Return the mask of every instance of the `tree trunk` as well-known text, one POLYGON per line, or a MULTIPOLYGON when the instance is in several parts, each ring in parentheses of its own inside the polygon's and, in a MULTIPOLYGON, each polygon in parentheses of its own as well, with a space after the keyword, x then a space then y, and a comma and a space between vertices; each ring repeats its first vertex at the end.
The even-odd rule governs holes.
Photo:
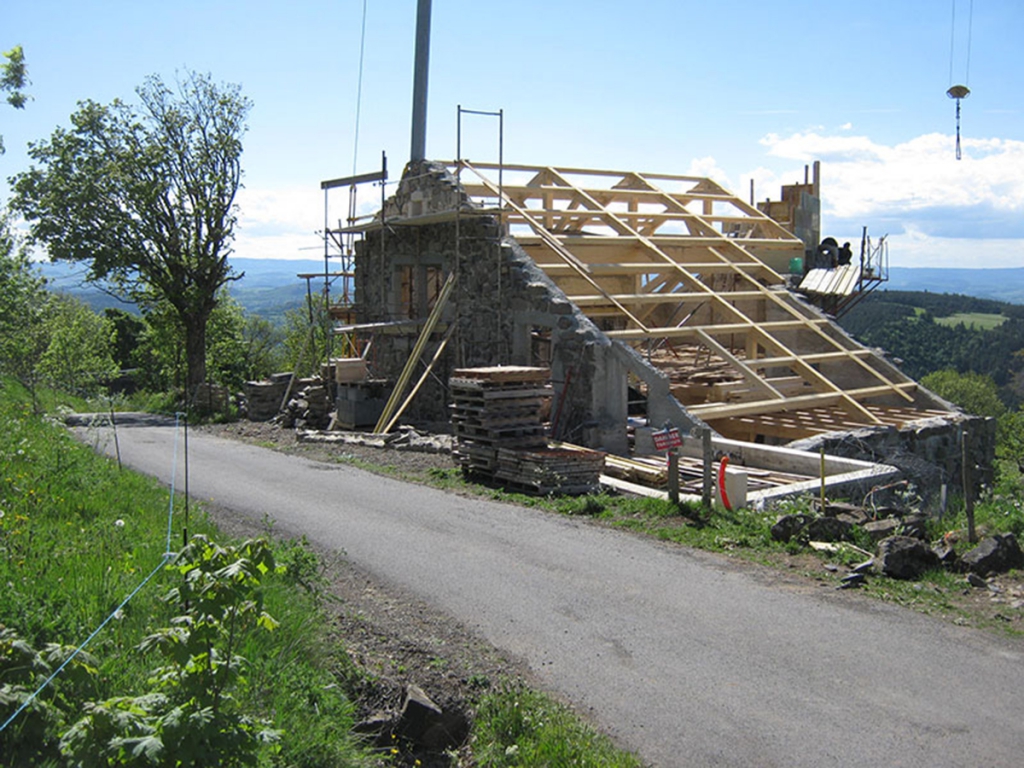
POLYGON ((186 388, 186 402, 188 406, 192 405, 198 386, 204 382, 206 377, 206 335, 207 317, 190 317, 182 319, 185 329, 185 344, 187 375, 186 388))

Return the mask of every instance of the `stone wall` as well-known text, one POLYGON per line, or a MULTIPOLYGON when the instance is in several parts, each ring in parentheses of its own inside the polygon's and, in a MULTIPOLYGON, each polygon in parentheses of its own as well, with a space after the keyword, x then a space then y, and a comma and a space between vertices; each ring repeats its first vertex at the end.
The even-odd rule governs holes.
MULTIPOLYGON (((402 299, 402 279, 435 278, 455 269, 459 281, 442 317, 442 327, 455 322, 457 328, 444 357, 404 416, 417 422, 448 420, 448 395, 443 384, 455 368, 510 364, 551 366, 555 394, 550 413, 556 437, 619 454, 627 451, 626 423, 627 371, 635 365, 647 366, 646 375, 655 379, 660 375, 629 350, 607 338, 532 261, 513 239, 505 236, 496 217, 476 214, 456 188, 455 179, 440 166, 427 163, 407 170, 396 194, 386 205, 389 217, 402 217, 383 230, 370 231, 356 247, 356 294, 359 322, 393 322, 411 315, 422 319, 428 313, 425 303, 409 311, 402 299), (463 205, 457 221, 451 205, 463 205)), ((418 329, 379 333, 369 358, 374 375, 396 379, 416 342, 418 329)), ((423 356, 431 357, 440 337, 439 331, 423 356)))
POLYGON ((943 484, 952 492, 963 492, 964 443, 970 475, 971 493, 976 497, 983 487, 992 483, 996 432, 996 419, 961 414, 952 418, 930 418, 911 423, 902 429, 890 427, 870 428, 843 433, 832 433, 791 443, 792 448, 816 452, 823 448, 827 454, 883 463, 898 467, 905 477, 915 484, 917 493, 928 502, 936 500, 943 484))

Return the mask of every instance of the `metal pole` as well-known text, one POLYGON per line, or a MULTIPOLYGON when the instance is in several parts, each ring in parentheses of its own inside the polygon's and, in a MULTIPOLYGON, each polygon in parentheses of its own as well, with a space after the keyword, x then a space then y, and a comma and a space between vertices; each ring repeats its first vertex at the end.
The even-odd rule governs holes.
POLYGON ((704 426, 701 430, 703 465, 702 488, 702 504, 705 509, 710 509, 712 501, 713 473, 713 446, 711 429, 704 426))
MULTIPOLYGON (((497 363, 502 364, 506 363, 507 350, 505 341, 506 337, 503 327, 503 310, 502 283, 503 251, 500 239, 495 250, 498 256, 497 273, 497 329, 499 342, 497 363)), ((504 235, 503 194, 503 108, 498 111, 499 127, 499 227, 499 238, 504 235)))
POLYGON ((185 492, 185 519, 183 529, 183 546, 187 546, 188 542, 189 502, 189 475, 188 452, 188 417, 186 413, 183 420, 184 428, 184 450, 185 492))
POLYGON ((968 542, 974 544, 977 540, 977 536, 975 526, 973 482, 969 460, 969 438, 968 430, 964 427, 961 438, 962 442, 961 448, 962 456, 962 478, 966 517, 968 526, 968 542))
POLYGON ((430 30, 431 14, 431 0, 418 0, 415 51, 412 128, 410 162, 425 160, 426 124, 428 84, 430 30))

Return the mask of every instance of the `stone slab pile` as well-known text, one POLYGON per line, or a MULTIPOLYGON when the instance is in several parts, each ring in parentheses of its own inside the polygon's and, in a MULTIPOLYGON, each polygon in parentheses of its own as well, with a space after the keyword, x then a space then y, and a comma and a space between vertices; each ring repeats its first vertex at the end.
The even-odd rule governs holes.
POLYGON ((530 493, 539 495, 562 494, 585 494, 600 491, 600 477, 604 465, 605 453, 589 450, 570 450, 551 448, 520 450, 500 448, 497 457, 497 466, 494 477, 512 487, 530 493))
POLYGON ((491 367, 455 369, 449 383, 452 399, 451 421, 456 441, 454 456, 465 472, 497 481, 521 491, 538 494, 588 492, 597 489, 604 458, 601 452, 553 449, 548 447, 541 413, 552 393, 549 369, 518 366, 489 366, 491 367))
POLYGON ((296 380, 292 387, 291 397, 280 415, 280 421, 283 426, 300 428, 325 429, 331 421, 331 407, 328 388, 324 381, 318 377, 296 380))
POLYGON ((292 376, 291 372, 272 374, 268 379, 260 381, 248 381, 243 384, 245 415, 250 421, 268 421, 278 415, 281 409, 282 402, 292 376))

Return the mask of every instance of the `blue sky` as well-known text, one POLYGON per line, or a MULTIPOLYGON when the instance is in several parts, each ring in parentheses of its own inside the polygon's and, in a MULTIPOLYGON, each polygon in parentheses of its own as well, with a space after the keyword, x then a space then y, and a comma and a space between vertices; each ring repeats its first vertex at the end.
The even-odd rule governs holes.
MULTIPOLYGON (((504 110, 506 162, 709 175, 746 199, 753 178, 758 198, 778 197, 780 184, 802 180, 804 163, 822 160, 824 233, 856 241, 864 224, 874 237, 889 233, 891 264, 900 266, 995 267, 1024 266, 1024 50, 1024 3, 1014 0, 979 0, 954 2, 945 0, 739 0, 731 2, 564 0, 433 0, 427 156, 447 160, 456 154, 456 109, 504 110), (972 94, 962 105, 963 161, 954 156, 955 106, 944 91, 968 78, 972 94)), ((254 104, 245 141, 245 175, 236 253, 248 257, 307 258, 322 254, 323 180, 377 169, 386 151, 393 180, 409 157, 415 0, 368 0, 358 150, 355 125, 363 0, 107 2, 10 2, 1 14, 0 49, 24 45, 34 99, 20 112, 0 104, 0 127, 8 152, 0 158, 0 197, 7 197, 6 178, 27 167, 26 145, 67 124, 78 100, 133 99, 135 88, 151 73, 173 82, 176 71, 197 70, 239 85, 254 104)), ((497 122, 476 116, 463 123, 464 157, 497 160, 497 122)), ((332 225, 348 211, 341 193, 329 203, 332 225)), ((380 193, 367 189, 361 208, 372 205, 380 193)))

